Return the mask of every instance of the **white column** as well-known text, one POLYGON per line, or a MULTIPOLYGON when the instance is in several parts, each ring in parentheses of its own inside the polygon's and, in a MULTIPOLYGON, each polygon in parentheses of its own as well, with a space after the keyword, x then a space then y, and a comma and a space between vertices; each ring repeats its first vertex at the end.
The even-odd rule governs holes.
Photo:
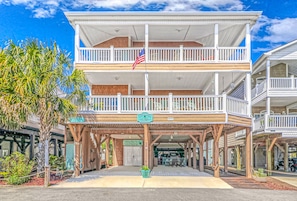
POLYGON ((110 47, 110 61, 113 62, 114 62, 114 47, 112 44, 110 47))
POLYGON ((245 93, 246 101, 248 101, 247 111, 247 115, 250 116, 251 116, 251 112, 252 114, 251 109, 251 73, 246 73, 245 84, 245 93))
POLYGON ((146 109, 148 105, 148 101, 149 89, 149 77, 147 71, 145 74, 145 105, 146 109))
POLYGON ((266 62, 266 86, 267 90, 266 105, 266 111, 269 116, 270 114, 270 99, 269 95, 270 85, 270 62, 269 58, 266 62))
POLYGON ((214 57, 215 61, 218 61, 219 57, 218 59, 219 54, 218 49, 219 44, 217 43, 219 43, 218 38, 218 32, 219 32, 218 28, 218 24, 215 24, 214 31, 214 41, 215 55, 214 54, 215 58, 214 57))
MULTIPOLYGON (((218 96, 219 94, 219 73, 216 72, 215 75, 215 95, 218 96)), ((217 111, 219 109, 218 104, 219 106, 218 97, 216 97, 215 100, 215 110, 217 111)))
POLYGON ((75 42, 74 40, 75 44, 74 50, 75 52, 75 62, 78 62, 79 60, 79 53, 80 43, 79 34, 80 28, 78 24, 76 24, 75 27, 75 42))
POLYGON ((149 54, 149 28, 148 24, 145 24, 145 60, 146 64, 148 62, 149 54))
POLYGON ((246 55, 246 60, 249 61, 251 60, 251 44, 250 29, 250 24, 246 24, 246 35, 245 39, 246 55))

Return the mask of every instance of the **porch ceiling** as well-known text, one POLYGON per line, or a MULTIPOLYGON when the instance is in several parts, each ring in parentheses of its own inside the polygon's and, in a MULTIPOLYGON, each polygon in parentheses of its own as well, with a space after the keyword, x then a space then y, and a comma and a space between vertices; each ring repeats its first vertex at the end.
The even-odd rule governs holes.
POLYGON ((130 36, 134 40, 139 41, 144 41, 145 37, 145 24, 149 24, 149 40, 154 41, 164 41, 168 40, 173 41, 196 41, 203 44, 205 46, 213 46, 214 36, 214 24, 219 23, 219 46, 238 46, 245 37, 245 24, 250 23, 252 27, 262 12, 186 12, 166 12, 168 13, 160 12, 66 12, 65 14, 75 30, 75 24, 80 24, 80 36, 85 46, 90 47, 112 38, 123 36, 130 36))
MULTIPOLYGON (((270 102, 271 100, 271 107, 284 107, 292 104, 297 102, 297 97, 271 97, 270 102)), ((266 99, 262 99, 264 100, 260 101, 253 105, 253 107, 266 107, 266 99)))
MULTIPOLYGON (((149 89, 152 90, 204 90, 208 86, 209 86, 207 94, 213 94, 212 90, 214 89, 214 72, 174 72, 149 72, 149 89)), ((90 72, 85 72, 86 76, 89 81, 90 85, 126 85, 130 84, 133 89, 144 90, 145 86, 144 76, 145 72, 122 72, 118 73, 112 72, 99 72, 94 71, 90 72)), ((219 73, 219 90, 221 94, 225 88, 225 91, 229 88, 230 84, 240 78, 244 74, 237 72, 239 73, 232 73, 219 73)))

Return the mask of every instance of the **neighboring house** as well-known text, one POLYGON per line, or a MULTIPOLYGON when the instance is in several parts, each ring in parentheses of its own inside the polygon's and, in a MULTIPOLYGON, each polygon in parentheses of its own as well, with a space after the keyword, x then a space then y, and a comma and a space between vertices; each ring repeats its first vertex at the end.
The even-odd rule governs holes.
MULTIPOLYGON (((245 143, 249 145, 246 149, 250 154, 252 121, 251 114, 251 51, 250 30, 262 12, 81 12, 66 12, 65 14, 75 31, 75 68, 83 70, 90 84, 90 94, 87 104, 80 107, 80 116, 69 120, 68 125, 75 143, 75 176, 79 175, 83 171, 101 167, 100 146, 105 141, 107 145, 112 140, 112 149, 108 146, 105 150, 108 162, 111 151, 113 155, 113 165, 147 165, 152 169, 154 162, 153 150, 160 145, 175 143, 184 149, 184 154, 189 166, 196 168, 196 161, 191 165, 191 157, 196 155, 196 146, 200 147, 199 160, 199 169, 203 171, 203 152, 208 164, 214 168, 214 176, 219 177, 219 138, 243 129, 247 131, 245 143), (246 93, 240 97, 231 96, 229 93, 243 76, 246 80, 246 93), (132 69, 132 65, 143 49, 145 57, 143 61, 132 69), (209 147, 213 138, 213 152, 209 147), (204 151, 201 150, 205 143, 204 151)), ((251 177, 251 157, 249 153, 246 158, 246 176, 251 177)))
POLYGON ((254 119, 253 138, 255 157, 254 163, 255 167, 267 167, 268 170, 273 170, 278 161, 283 160, 288 164, 288 158, 297 158, 297 71, 297 40, 296 40, 287 44, 263 54, 255 63, 253 66, 252 82, 254 86, 252 90, 252 107, 254 119))
MULTIPOLYGON (((262 55, 253 65, 252 84, 252 99, 253 127, 253 165, 255 169, 260 168, 267 168, 269 171, 275 169, 279 161, 284 161, 287 165, 285 170, 289 172, 288 163, 288 159, 297 158, 297 68, 297 40, 270 51, 262 55)), ((245 168, 244 160, 245 162, 245 130, 228 135, 228 166, 233 167, 239 170, 245 168)), ((244 96, 244 82, 242 82, 229 94, 234 97, 240 97, 244 96)), ((221 136, 220 143, 220 149, 224 148, 224 140, 221 136)), ((223 155, 221 152, 221 165, 223 165, 223 155)))
MULTIPOLYGON (((35 155, 38 150, 39 134, 39 120, 35 115, 29 118, 27 123, 23 125, 22 129, 13 131, 10 130, 0 129, 0 157, 3 157, 9 155, 14 151, 18 151, 27 155, 32 159, 35 155)), ((64 134, 65 126, 59 124, 57 127, 52 130, 50 145, 50 154, 58 155, 60 156, 64 153, 63 149, 64 143, 64 134)))

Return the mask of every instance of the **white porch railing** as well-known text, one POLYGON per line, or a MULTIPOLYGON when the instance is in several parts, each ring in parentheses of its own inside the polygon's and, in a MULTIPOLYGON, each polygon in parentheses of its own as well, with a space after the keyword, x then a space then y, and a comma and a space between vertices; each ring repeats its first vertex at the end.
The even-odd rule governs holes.
POLYGON ((226 105, 227 103, 226 111, 227 109, 228 113, 232 113, 237 114, 246 115, 248 110, 247 109, 248 101, 243 100, 231 97, 227 97, 227 100, 226 105))
POLYGON ((253 131, 263 130, 265 127, 265 117, 263 116, 258 118, 253 120, 254 121, 253 124, 253 131))
POLYGON ((297 78, 292 77, 290 78, 271 78, 270 81, 270 88, 273 89, 297 89, 297 78))
POLYGON ((268 128, 293 128, 297 129, 297 115, 269 115, 268 118, 268 128))
POLYGON ((92 96, 88 97, 88 101, 86 104, 79 106, 79 113, 92 113, 96 112, 103 113, 137 113, 147 111, 145 112, 158 113, 217 113, 221 113, 225 112, 229 113, 243 116, 247 116, 247 111, 248 103, 245 101, 224 95, 214 96, 173 96, 171 93, 167 96, 122 96, 120 93, 116 96, 92 96))
POLYGON ((297 129, 297 115, 267 115, 266 113, 266 115, 256 119, 254 119, 254 124, 253 131, 264 130, 273 130, 276 132, 282 132, 287 130, 290 131, 293 129, 297 129))
POLYGON ((266 80, 264 80, 264 81, 257 85, 256 86, 256 87, 252 89, 251 94, 251 98, 255 98, 257 96, 261 94, 267 90, 266 84, 266 80))
MULTIPOLYGON (((160 63, 164 62, 169 63, 181 63, 200 62, 202 63, 208 61, 225 61, 233 62, 244 61, 248 61, 248 58, 246 58, 246 47, 220 47, 217 49, 213 47, 185 47, 181 46, 176 48, 160 47, 155 47, 149 48, 149 52, 146 54, 149 63, 160 63), (218 58, 215 57, 217 51, 218 58)), ((79 53, 77 61, 79 63, 133 63, 138 55, 142 48, 115 48, 112 46, 109 48, 79 48, 79 53)))

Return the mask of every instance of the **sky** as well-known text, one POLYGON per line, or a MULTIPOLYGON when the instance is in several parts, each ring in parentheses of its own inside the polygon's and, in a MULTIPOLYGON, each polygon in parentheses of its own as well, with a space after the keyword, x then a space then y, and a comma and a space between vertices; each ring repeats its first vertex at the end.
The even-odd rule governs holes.
POLYGON ((0 0, 0 46, 3 48, 8 40, 12 40, 16 42, 22 40, 36 38, 47 43, 56 41, 59 47, 71 53, 72 59, 74 52, 74 30, 70 25, 64 14, 65 11, 157 11, 161 12, 169 11, 263 11, 262 15, 256 24, 252 29, 252 58, 253 62, 264 53, 282 45, 297 39, 297 0, 0 0))

